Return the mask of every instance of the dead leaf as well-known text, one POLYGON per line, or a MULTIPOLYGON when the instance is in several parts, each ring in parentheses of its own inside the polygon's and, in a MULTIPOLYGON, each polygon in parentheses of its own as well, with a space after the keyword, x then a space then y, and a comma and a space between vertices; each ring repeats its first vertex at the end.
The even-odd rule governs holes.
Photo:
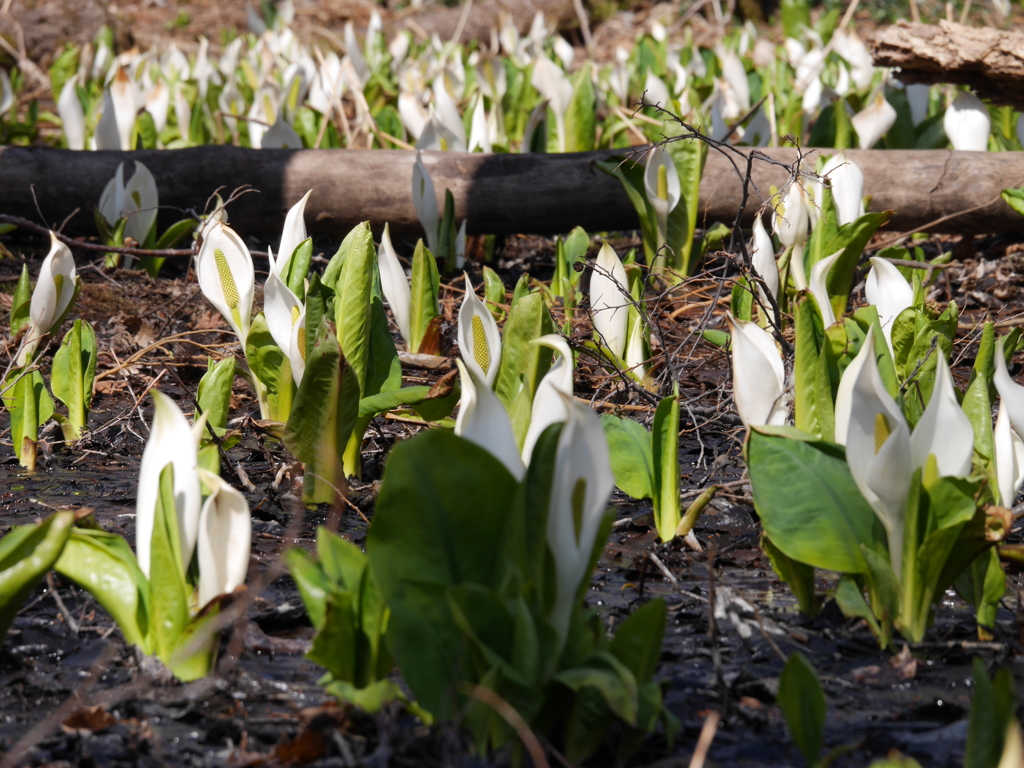
POLYGON ((70 735, 86 736, 107 730, 118 722, 116 717, 106 711, 103 706, 85 706, 77 709, 60 724, 63 731, 70 735))
POLYGON ((273 755, 276 760, 285 765, 303 765, 319 759, 325 755, 329 747, 331 740, 326 730, 320 729, 306 728, 296 738, 279 744, 274 750, 273 755))
POLYGON ((123 392, 127 386, 127 382, 123 380, 102 379, 95 382, 95 392, 102 394, 111 394, 123 392))

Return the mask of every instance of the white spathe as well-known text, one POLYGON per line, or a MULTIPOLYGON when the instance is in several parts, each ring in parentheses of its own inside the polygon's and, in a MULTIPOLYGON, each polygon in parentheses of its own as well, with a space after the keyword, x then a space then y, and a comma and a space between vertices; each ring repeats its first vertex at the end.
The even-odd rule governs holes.
POLYGON ((667 240, 668 216, 678 205, 681 195, 681 186, 678 172, 672 157, 662 146, 656 146, 647 155, 644 176, 644 183, 647 200, 655 212, 657 223, 659 247, 667 240))
POLYGON ((858 354, 843 374, 837 395, 835 411, 835 436, 838 443, 845 445, 847 461, 855 483, 882 523, 888 534, 890 561, 899 580, 901 572, 905 509, 914 469, 911 451, 910 431, 899 407, 885 388, 877 368, 872 327, 869 331, 858 354))
POLYGON ((821 176, 830 179, 833 203, 836 209, 838 224, 842 226, 852 222, 864 214, 864 177, 860 168, 846 157, 844 152, 839 152, 828 160, 822 170, 821 176))
POLYGON ((581 585, 589 579, 589 566, 610 495, 615 486, 606 437, 598 416, 588 408, 569 399, 568 406, 569 416, 558 440, 546 530, 548 543, 554 559, 557 583, 555 603, 550 614, 551 623, 563 644, 566 638, 581 585))
POLYGON ((629 307, 631 300, 625 270, 618 256, 606 241, 597 256, 595 267, 591 274, 589 293, 592 321, 595 333, 599 341, 606 345, 612 353, 621 358, 625 350, 627 340, 629 307))
POLYGON ((51 247, 40 268, 39 276, 30 301, 29 324, 25 332, 23 343, 17 359, 17 365, 23 365, 31 359, 42 338, 51 332, 67 311, 74 296, 78 281, 74 259, 68 246, 58 240, 54 232, 50 231, 51 247))
POLYGON ((204 502, 199 515, 197 550, 199 570, 198 593, 198 604, 201 608, 220 595, 229 593, 245 582, 249 564, 252 531, 250 509, 243 495, 217 475, 202 468, 197 468, 198 477, 211 493, 204 502))
POLYGON ((728 312, 725 318, 730 328, 733 381, 733 398, 738 414, 746 427, 765 425, 785 425, 788 416, 791 397, 786 393, 783 361, 775 341, 770 334, 755 323, 737 320, 728 312))
POLYGON ((417 151, 412 173, 412 197, 417 216, 425 232, 428 247, 433 254, 437 253, 440 218, 439 207, 433 181, 423 162, 421 152, 417 151))
POLYGON ((882 91, 878 90, 869 106, 851 118, 851 122, 857 134, 859 149, 871 149, 892 127, 895 123, 897 116, 896 110, 887 102, 882 91))
MULTIPOLYGON (((763 224, 762 220, 760 216, 755 219, 752 229, 752 237, 750 245, 750 255, 753 268, 764 283, 772 297, 777 299, 780 282, 780 278, 772 241, 763 224)), ((757 288, 761 296, 762 302, 767 308, 771 306, 765 295, 765 287, 758 284, 757 288)))
POLYGON ((780 204, 776 209, 773 219, 773 229, 784 247, 793 247, 790 264, 790 270, 797 290, 807 289, 807 278, 804 265, 803 252, 804 246, 808 238, 809 219, 809 204, 805 190, 798 181, 794 181, 782 196, 780 204))
POLYGON ((250 326, 254 291, 254 269, 251 254, 241 238, 226 224, 218 222, 209 229, 201 247, 196 268, 199 284, 206 298, 220 311, 244 347, 250 326))
POLYGON ((160 474, 169 463, 173 468, 173 491, 181 552, 183 573, 187 569, 197 542, 201 504, 200 484, 196 470, 198 462, 196 439, 192 428, 181 411, 171 398, 156 390, 150 391, 155 407, 149 436, 140 464, 136 511, 136 550, 139 566, 145 576, 150 577, 151 545, 155 523, 156 507, 160 492, 160 474))
POLYGON ((943 119, 943 127, 950 142, 955 150, 970 151, 987 151, 991 123, 987 108, 981 100, 972 93, 960 92, 947 109, 943 119))
POLYGON ((556 334, 547 334, 531 342, 552 348, 556 353, 554 362, 537 387, 533 401, 529 425, 522 449, 523 462, 529 465, 534 447, 547 426, 567 420, 569 413, 568 406, 573 394, 573 359, 571 351, 564 338, 556 334))
POLYGON ((934 385, 929 401, 911 436, 911 451, 914 468, 921 468, 925 466, 929 456, 934 455, 939 477, 949 476, 966 477, 970 472, 973 454, 974 436, 970 421, 959 404, 949 367, 942 351, 936 351, 937 358, 934 385))
POLYGON ((290 208, 287 214, 283 228, 276 261, 271 259, 271 270, 281 275, 286 274, 295 249, 308 237, 304 219, 305 208, 313 190, 309 190, 303 197, 290 208))
POLYGON ((869 304, 874 305, 878 311, 880 324, 890 351, 892 350, 891 336, 893 323, 900 313, 914 304, 914 289, 894 265, 886 259, 877 256, 870 259, 872 266, 865 281, 865 296, 869 304))
POLYGON ((465 295, 459 310, 457 326, 457 337, 461 356, 467 365, 488 387, 492 387, 497 375, 501 356, 501 336, 495 320, 484 304, 476 295, 468 275, 464 275, 465 281, 465 295))
POLYGON ((389 234, 389 225, 386 223, 378 252, 378 266, 380 274, 382 291, 401 334, 410 352, 417 352, 410 347, 411 331, 411 292, 408 278, 397 256, 389 234))
POLYGON ((159 200, 155 178, 145 165, 136 159, 134 173, 127 183, 124 180, 124 163, 120 163, 114 177, 106 185, 99 201, 99 209, 109 225, 114 226, 123 216, 128 218, 124 230, 125 237, 131 237, 141 245, 145 243, 157 217, 159 200))
POLYGON ((828 328, 837 321, 827 288, 827 280, 829 272, 844 251, 842 250, 822 259, 812 267, 809 283, 809 289, 814 296, 822 316, 824 328, 828 328))
POLYGON ((1004 402, 1000 406, 994 430, 994 449, 999 498, 996 502, 1005 507, 1011 507, 1024 479, 1024 443, 1010 424, 1008 413, 1004 402))
POLYGON ((62 89, 57 105, 58 112, 61 118, 63 131, 68 148, 74 150, 83 150, 85 146, 86 127, 84 110, 77 92, 78 75, 76 74, 69 78, 62 89))
POLYGON ((461 403, 454 430, 456 434, 482 447, 500 461, 518 481, 522 480, 526 471, 507 411, 486 380, 480 377, 475 369, 462 359, 456 359, 462 387, 461 403))

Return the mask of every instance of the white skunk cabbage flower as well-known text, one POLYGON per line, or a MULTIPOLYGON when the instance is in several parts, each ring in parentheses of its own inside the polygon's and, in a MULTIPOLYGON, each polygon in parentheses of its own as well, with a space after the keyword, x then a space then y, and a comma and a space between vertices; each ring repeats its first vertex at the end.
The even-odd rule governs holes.
POLYGON ((523 462, 529 465, 533 450, 542 433, 548 426, 568 420, 569 414, 569 404, 573 395, 573 359, 571 351, 564 338, 556 334, 548 334, 535 339, 532 343, 549 347, 555 351, 556 355, 554 362, 537 387, 533 401, 529 424, 522 451, 523 462))
POLYGON ((586 407, 571 400, 567 404, 569 415, 558 439, 547 523, 547 540, 553 554, 557 581, 555 602, 549 618, 562 643, 566 638, 581 585, 589 579, 589 567, 593 550, 614 484, 607 441, 598 416, 586 407))
POLYGON ((170 103, 170 91, 164 80, 160 80, 147 90, 144 99, 144 110, 150 114, 153 120, 157 133, 161 133, 167 125, 167 120, 170 103))
POLYGON ((484 96, 478 95, 472 115, 470 134, 467 151, 472 152, 478 149, 485 153, 493 152, 486 112, 484 106, 484 96))
POLYGON ((891 352, 892 348, 891 337, 893 322, 903 310, 914 305, 914 290, 895 265, 886 259, 878 257, 871 257, 872 267, 865 281, 865 295, 868 303, 876 306, 879 316, 879 321, 887 343, 891 352))
POLYGON ((17 365, 22 366, 31 359, 41 339, 55 329, 56 324, 62 320, 74 298, 78 280, 74 259, 68 246, 58 240, 55 233, 50 231, 51 247, 41 266, 38 279, 30 300, 29 323, 24 336, 24 341, 17 359, 17 365))
MULTIPOLYGON (((752 266, 756 272, 761 278, 773 298, 777 299, 779 290, 780 278, 774 252, 774 245, 764 226, 760 216, 758 216, 753 225, 751 242, 749 247, 752 266)), ((757 288, 761 296, 762 303, 767 307, 771 306, 765 295, 765 288, 758 284, 757 288)))
POLYGON ((99 205, 100 211, 109 225, 114 226, 120 218, 127 216, 128 220, 125 225, 124 234, 143 245, 157 217, 158 194, 155 178, 145 165, 136 159, 134 173, 126 184, 124 180, 124 163, 120 163, 114 177, 106 185, 100 198, 99 205))
POLYGON ((219 222, 209 229, 198 256, 196 270, 201 289, 207 299, 219 310, 238 337, 240 342, 244 346, 250 327, 254 288, 254 269, 251 254, 241 238, 227 225, 219 222))
POLYGON ((135 148, 132 145, 138 101, 137 87, 124 67, 119 67, 104 94, 103 113, 97 126, 94 138, 96 149, 129 151, 135 148))
POLYGON ((467 151, 465 142, 443 122, 436 112, 429 116, 415 145, 416 150, 462 152, 467 151))
POLYGON ((994 448, 999 498, 998 503, 1005 507, 1011 507, 1024 480, 1024 442, 1011 426, 1005 401, 1000 404, 994 431, 994 448))
POLYGON ((249 564, 252 531, 250 509, 244 496, 217 475, 202 468, 197 468, 198 477, 211 493, 204 502, 199 517, 197 551, 199 569, 198 604, 201 608, 222 594, 228 594, 245 582, 249 564))
POLYGON ((822 259, 812 267, 809 284, 809 289, 815 298, 822 316, 824 327, 828 328, 837 321, 827 289, 827 280, 828 274, 834 264, 842 254, 841 250, 827 257, 822 259))
POLYGON ((885 528, 888 536, 890 560, 898 579, 901 575, 905 509, 914 470, 911 448, 910 430, 897 404, 886 390, 877 368, 872 327, 868 333, 859 353, 843 374, 837 395, 835 411, 835 442, 845 445, 848 465, 856 485, 885 528))
POLYGON ((86 127, 84 110, 77 93, 78 73, 69 78, 62 89, 57 105, 58 112, 61 118, 64 136, 69 149, 76 150, 83 150, 85 146, 86 127))
POLYGON ((773 218, 773 228, 784 248, 792 246, 790 272, 797 290, 807 289, 807 278, 804 265, 803 250, 808 237, 809 220, 809 204, 805 190, 799 182, 793 182, 782 198, 773 218))
POLYGON ((878 90, 869 106, 850 118, 857 135, 860 149, 871 149, 893 126, 897 117, 896 111, 885 99, 883 92, 878 90))
POLYGON ((457 107, 444 82, 444 76, 440 75, 434 79, 432 88, 434 96, 434 115, 453 138, 447 150, 451 151, 466 151, 466 134, 464 125, 457 107))
POLYGON ((930 86, 923 84, 907 84, 904 89, 911 113, 912 122, 915 127, 921 124, 928 117, 928 112, 930 93, 930 86))
POLYGON ((416 352, 409 347, 411 336, 411 291, 408 279, 404 269, 399 261, 390 237, 388 224, 386 223, 378 252, 378 266, 380 274, 382 291, 401 334, 410 352, 416 352))
POLYGON ((492 390, 489 383, 479 376, 475 369, 462 359, 457 359, 462 388, 461 403, 454 430, 456 434, 485 449, 501 462, 519 482, 524 477, 526 469, 520 454, 509 416, 504 406, 492 390))
POLYGON ((560 68, 544 55, 540 55, 536 59, 531 80, 531 84, 547 101, 554 114, 556 123, 557 144, 559 151, 565 151, 566 141, 565 116, 572 98, 573 90, 570 80, 560 68))
POLYGON ((296 386, 300 386, 304 373, 307 352, 306 347, 306 313, 305 306, 302 306, 292 325, 292 333, 288 351, 293 379, 296 386))
POLYGON ((974 435, 970 421, 958 402, 950 370, 943 354, 939 351, 937 359, 934 386, 927 406, 911 435, 911 454, 914 468, 924 468, 930 455, 934 456, 939 477, 951 476, 964 477, 970 473, 973 453, 974 435))
POLYGON ((468 275, 464 274, 465 282, 465 295, 459 311, 457 326, 457 336, 461 355, 466 364, 488 387, 492 387, 498 372, 501 355, 501 337, 495 320, 484 304, 476 295, 468 275))
POLYGON ((1001 406, 1006 408, 1008 418, 1014 431, 1019 435, 1024 434, 1024 386, 1017 384, 1009 374, 1004 352, 1005 338, 997 340, 995 356, 995 369, 993 380, 1001 399, 1001 406))
POLYGON ((988 140, 991 127, 991 123, 987 109, 982 101, 972 93, 960 92, 946 111, 943 120, 944 130, 955 150, 972 151, 986 151, 988 147, 988 140))
POLYGON ((303 149, 302 140, 294 129, 284 118, 281 112, 271 127, 263 134, 260 145, 261 149, 303 149))
POLYGON ((822 170, 821 176, 828 178, 831 184, 833 202, 837 213, 838 224, 841 226, 854 221, 864 214, 864 177, 860 168, 846 157, 845 153, 839 152, 828 160, 822 170))
POLYGON ((417 152, 412 174, 412 195, 415 209, 419 220, 424 229, 429 250, 433 253, 437 253, 438 247, 438 230, 440 222, 439 208, 436 193, 432 179, 422 160, 421 152, 417 152))
POLYGON ((616 253, 606 242, 602 247, 596 260, 596 266, 591 275, 589 294, 593 327, 597 338, 605 344, 613 354, 621 358, 626 348, 630 297, 625 269, 616 253))
MULTIPOLYGON (((279 272, 272 268, 264 285, 264 312, 269 330, 275 342, 281 349, 284 356, 290 358, 295 326, 303 310, 303 304, 282 279, 279 272)), ((273 264, 273 254, 270 250, 270 259, 273 264)))
POLYGON ((304 210, 313 190, 309 190, 301 199, 290 208, 287 214, 283 228, 276 263, 272 257, 270 263, 272 271, 280 275, 285 273, 296 248, 307 239, 308 235, 304 220, 304 210))
POLYGON ((154 413, 150 433, 140 464, 136 512, 136 552, 139 565, 144 575, 150 577, 151 545, 154 528, 157 501, 160 493, 160 474, 169 463, 173 468, 173 486, 183 570, 187 569, 197 543, 201 505, 201 494, 197 469, 198 459, 196 438, 192 428, 181 411, 171 398, 154 389, 150 391, 154 404, 154 413))
POLYGON ((677 206, 681 197, 681 184, 675 164, 671 156, 662 146, 657 146, 647 154, 644 176, 644 183, 647 200, 655 211, 659 241, 659 246, 666 241, 668 229, 667 217, 677 206))
POLYGON ((418 141, 425 130, 429 117, 418 97, 412 93, 404 91, 398 96, 398 108, 401 121, 405 129, 414 141, 418 141))
POLYGON ((669 90, 665 83, 661 78, 654 74, 652 70, 648 69, 644 85, 644 97, 647 103, 657 105, 665 109, 673 109, 672 102, 669 90))
POLYGON ((737 320, 731 313, 725 313, 731 334, 731 349, 733 376, 733 398, 738 414, 746 427, 766 425, 785 425, 788 416, 791 397, 786 391, 783 361, 775 341, 770 334, 755 323, 737 320))

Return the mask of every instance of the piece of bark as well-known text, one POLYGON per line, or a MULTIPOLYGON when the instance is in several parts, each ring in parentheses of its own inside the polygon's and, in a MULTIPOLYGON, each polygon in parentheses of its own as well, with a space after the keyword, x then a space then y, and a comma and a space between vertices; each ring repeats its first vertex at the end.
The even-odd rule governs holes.
POLYGON ((1024 33, 986 28, 974 28, 943 20, 937 26, 902 21, 881 30, 869 41, 875 66, 899 68, 898 78, 905 83, 948 83, 970 86, 980 97, 1020 109, 1024 106, 1024 33))
MULTIPOLYGON (((70 220, 66 231, 95 234, 92 212, 105 186, 121 162, 137 158, 154 174, 159 190, 161 228, 182 217, 182 210, 199 209, 216 188, 222 187, 222 194, 246 183, 260 192, 243 196, 228 208, 230 223, 238 232, 276 244, 287 210, 309 190, 315 190, 306 207, 306 224, 310 233, 340 235, 367 219, 377 232, 389 221, 392 233, 422 234, 412 199, 412 171, 416 153, 393 150, 257 150, 217 146, 127 153, 56 150, 47 148, 0 146, 0 211, 38 222, 33 194, 50 225, 60 223, 77 208, 81 211, 70 220)), ((453 193, 457 222, 467 218, 469 234, 563 234, 578 225, 591 232, 638 229, 638 218, 619 181, 599 169, 595 163, 623 152, 603 151, 565 154, 505 154, 421 153, 441 202, 446 188, 453 193)), ((928 228, 930 232, 975 233, 1022 232, 1024 220, 998 197, 1002 188, 1024 186, 1024 153, 967 152, 947 150, 847 150, 847 156, 862 169, 871 210, 895 210, 888 231, 906 231, 952 216, 928 228)), ((729 161, 711 150, 700 188, 698 224, 732 223, 742 198, 742 187, 729 161)), ((742 221, 749 226, 773 184, 779 188, 788 180, 784 168, 757 160, 753 163, 753 185, 742 221)), ((793 163, 798 152, 790 147, 759 150, 777 162, 793 163)), ((813 154, 803 164, 813 168, 813 154)))

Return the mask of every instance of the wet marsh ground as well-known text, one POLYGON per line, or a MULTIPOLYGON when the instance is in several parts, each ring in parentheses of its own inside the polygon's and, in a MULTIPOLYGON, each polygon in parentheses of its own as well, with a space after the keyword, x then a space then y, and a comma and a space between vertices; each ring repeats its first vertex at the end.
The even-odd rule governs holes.
MULTIPOLYGON (((960 765, 969 706, 972 656, 1016 669, 1021 647, 1021 575, 1011 569, 994 641, 978 642, 972 610, 953 593, 946 596, 925 642, 899 654, 881 651, 864 623, 845 619, 831 602, 814 621, 804 618, 758 548, 759 528, 743 478, 742 429, 729 404, 728 357, 698 337, 711 307, 728 301, 730 263, 714 256, 705 274, 660 300, 653 318, 682 390, 681 468, 684 492, 692 495, 713 482, 724 487, 696 524, 700 553, 679 542, 657 543, 649 506, 615 494, 618 521, 593 579, 589 603, 599 607, 609 628, 645 599, 660 597, 670 606, 659 676, 669 681, 668 705, 684 726, 670 751, 661 737, 650 738, 632 765, 686 766, 710 710, 723 715, 708 757, 708 765, 775 768, 803 763, 786 732, 774 695, 785 655, 799 648, 819 670, 829 709, 825 738, 827 748, 850 747, 834 764, 861 767, 894 748, 936 768, 960 765)), ((306 510, 293 480, 302 474, 264 422, 243 380, 237 379, 230 426, 238 441, 223 455, 222 475, 245 491, 253 512, 252 588, 244 616, 223 639, 218 675, 186 686, 168 680, 124 644, 116 627, 89 596, 55 578, 34 591, 0 650, 0 751, 39 765, 486 765, 507 763, 507 752, 478 758, 455 726, 428 728, 396 708, 373 718, 337 707, 316 686, 322 670, 304 659, 312 633, 293 582, 280 569, 279 556, 291 544, 311 548, 317 525, 328 525, 361 544, 372 516, 378 481, 389 447, 418 428, 395 418, 378 419, 363 445, 363 480, 353 482, 344 506, 306 510)), ((100 357, 90 434, 76 447, 64 447, 52 431, 35 474, 21 471, 8 444, 0 446, 0 532, 30 521, 53 507, 91 507, 102 527, 133 539, 136 476, 150 415, 145 392, 155 382, 188 412, 207 357, 233 354, 233 337, 182 266, 169 266, 159 281, 125 270, 108 273, 79 261, 84 287, 76 311, 97 329, 100 357)), ((1024 280, 1024 249, 1012 240, 942 238, 924 244, 930 255, 953 248, 954 262, 934 282, 933 300, 955 299, 963 310, 954 372, 961 384, 973 361, 975 330, 986 317, 1012 324, 1020 313, 1018 291, 1024 280)), ((596 407, 649 422, 654 408, 643 397, 583 360, 576 373, 576 393, 596 407)), ((550 278, 553 243, 542 238, 509 238, 498 246, 494 266, 509 289, 525 269, 539 279, 550 278)), ((442 293, 448 340, 460 296, 454 279, 442 293)), ((437 369, 405 368, 409 383, 435 380, 449 368, 448 363, 437 369)), ((0 281, 18 275, 21 259, 0 261, 0 281)), ((11 252, 31 257, 38 243, 7 240, 11 252)), ((576 326, 579 340, 590 332, 585 319, 576 326)), ((335 244, 317 242, 327 258, 335 244)), ((614 241, 621 252, 638 241, 614 241)))

